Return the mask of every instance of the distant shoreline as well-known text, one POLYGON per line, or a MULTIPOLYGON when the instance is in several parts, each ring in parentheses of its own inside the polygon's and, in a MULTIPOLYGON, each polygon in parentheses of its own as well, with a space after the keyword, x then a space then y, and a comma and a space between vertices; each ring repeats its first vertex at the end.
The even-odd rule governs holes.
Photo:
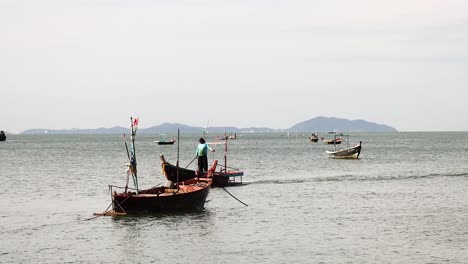
MULTIPOLYGON (((183 133, 201 133, 208 128, 210 133, 269 133, 276 132, 280 133, 284 132, 297 133, 309 133, 334 131, 349 132, 399 132, 394 128, 383 124, 379 124, 363 120, 352 120, 340 118, 319 116, 296 124, 290 128, 282 129, 274 129, 266 127, 258 127, 238 128, 233 126, 217 127, 210 127, 206 128, 176 123, 164 123, 159 125, 146 128, 139 128, 137 132, 145 134, 170 133, 175 132, 178 128, 183 133)), ((129 128, 117 126, 116 127, 106 128, 84 129, 48 129, 40 128, 27 130, 18 134, 114 134, 129 133, 129 128)))

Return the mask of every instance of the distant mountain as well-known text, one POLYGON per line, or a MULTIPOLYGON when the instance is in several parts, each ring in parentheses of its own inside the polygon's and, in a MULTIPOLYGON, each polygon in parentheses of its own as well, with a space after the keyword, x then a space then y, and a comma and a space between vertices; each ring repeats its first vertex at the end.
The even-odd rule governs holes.
MULTIPOLYGON (((110 128, 82 129, 66 129, 62 130, 44 129, 30 129, 22 132, 21 134, 113 134, 130 133, 130 129, 122 127, 117 126, 110 128)), ((205 128, 199 127, 194 127, 182 124, 176 123, 164 123, 159 125, 147 128, 139 128, 137 133, 144 134, 162 134, 160 133, 168 134, 170 133, 175 134, 179 128, 181 133, 202 133, 205 128)), ((235 133, 251 133, 274 132, 279 130, 267 128, 257 128, 253 127, 247 128, 225 127, 210 127, 208 131, 212 134, 235 133)))
POLYGON ((395 128, 385 125, 370 122, 363 120, 351 120, 339 118, 329 117, 325 117, 319 116, 299 123, 289 128, 289 131, 314 132, 326 132, 330 131, 353 132, 394 132, 398 131, 395 128))
POLYGON ((131 130, 130 129, 117 126, 116 127, 108 128, 85 129, 62 129, 58 130, 48 129, 31 129, 24 131, 19 134, 114 134, 127 133, 131 130))
POLYGON ((138 131, 140 133, 156 134, 163 133, 176 133, 179 128, 181 133, 202 133, 203 129, 204 128, 198 127, 194 127, 182 124, 176 123, 164 123, 157 126, 155 126, 147 128, 139 128, 138 131))
MULTIPOLYGON (((352 120, 337 118, 317 117, 297 124, 288 129, 274 129, 263 127, 259 128, 255 127, 244 128, 230 127, 209 127, 210 134, 239 133, 263 133, 289 131, 312 132, 325 132, 337 130, 343 132, 392 132, 397 130, 389 126, 369 122, 362 120, 352 120)), ((82 129, 65 129, 61 130, 43 129, 32 129, 24 131, 20 134, 113 134, 130 133, 130 129, 118 126, 110 128, 82 129)), ((175 134, 179 128, 181 133, 202 133, 205 128, 199 127, 195 127, 177 123, 164 123, 159 125, 147 128, 139 128, 137 133, 148 134, 153 134, 170 133, 175 134)))
MULTIPOLYGON (((206 129, 201 127, 194 127, 182 124, 174 123, 164 123, 160 125, 147 128, 138 129, 140 133, 153 133, 151 134, 160 133, 175 133, 179 128, 182 133, 201 133, 206 129)), ((226 132, 227 133, 252 133, 271 132, 278 131, 270 128, 258 128, 254 127, 246 128, 239 128, 230 126, 228 127, 209 127, 209 133, 214 133, 218 134, 226 132)))

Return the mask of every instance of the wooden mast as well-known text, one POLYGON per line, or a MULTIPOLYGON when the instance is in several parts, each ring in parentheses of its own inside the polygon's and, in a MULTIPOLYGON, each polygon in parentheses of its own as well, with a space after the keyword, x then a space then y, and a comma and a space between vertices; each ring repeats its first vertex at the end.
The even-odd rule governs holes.
MULTIPOLYGON (((180 129, 178 129, 177 132, 177 160, 176 164, 177 172, 176 171, 177 178, 177 182, 178 184, 179 180, 179 156, 180 140, 180 129)), ((177 184, 177 187, 179 190, 179 185, 177 184)))
POLYGON ((224 153, 224 159, 225 173, 227 173, 227 147, 228 139, 225 134, 225 142, 224 146, 225 144, 224 153))
POLYGON ((132 174, 134 182, 135 190, 136 188, 136 192, 138 195, 138 188, 137 169, 137 165, 135 149, 135 138, 137 127, 138 122, 138 118, 135 119, 135 122, 132 117, 130 117, 131 123, 131 156, 130 165, 132 170, 132 174), (135 123, 136 126, 134 126, 134 121, 135 123))

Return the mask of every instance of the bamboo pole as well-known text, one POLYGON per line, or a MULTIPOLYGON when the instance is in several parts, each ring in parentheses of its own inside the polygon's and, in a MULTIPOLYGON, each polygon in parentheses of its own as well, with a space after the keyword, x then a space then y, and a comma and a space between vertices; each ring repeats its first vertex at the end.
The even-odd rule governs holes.
MULTIPOLYGON (((178 129, 177 132, 177 161, 176 165, 177 169, 177 182, 178 184, 179 180, 179 156, 180 140, 180 129, 178 129)), ((179 185, 177 184, 177 187, 179 190, 179 185)))

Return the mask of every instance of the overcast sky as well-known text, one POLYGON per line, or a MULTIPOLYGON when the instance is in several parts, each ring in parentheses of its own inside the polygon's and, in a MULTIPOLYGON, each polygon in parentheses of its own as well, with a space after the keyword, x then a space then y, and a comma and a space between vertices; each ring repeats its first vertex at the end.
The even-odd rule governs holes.
POLYGON ((390 0, 321 1, 309 0, 238 0, 234 1, 208 0, 193 1, 185 0, 41 0, 0 0, 0 130, 18 133, 31 128, 59 129, 128 126, 130 116, 140 116, 140 127, 148 127, 165 122, 175 122, 204 127, 209 119, 213 126, 220 126, 288 128, 296 123, 318 116, 360 119, 392 126, 401 131, 468 131, 468 0, 390 0))

